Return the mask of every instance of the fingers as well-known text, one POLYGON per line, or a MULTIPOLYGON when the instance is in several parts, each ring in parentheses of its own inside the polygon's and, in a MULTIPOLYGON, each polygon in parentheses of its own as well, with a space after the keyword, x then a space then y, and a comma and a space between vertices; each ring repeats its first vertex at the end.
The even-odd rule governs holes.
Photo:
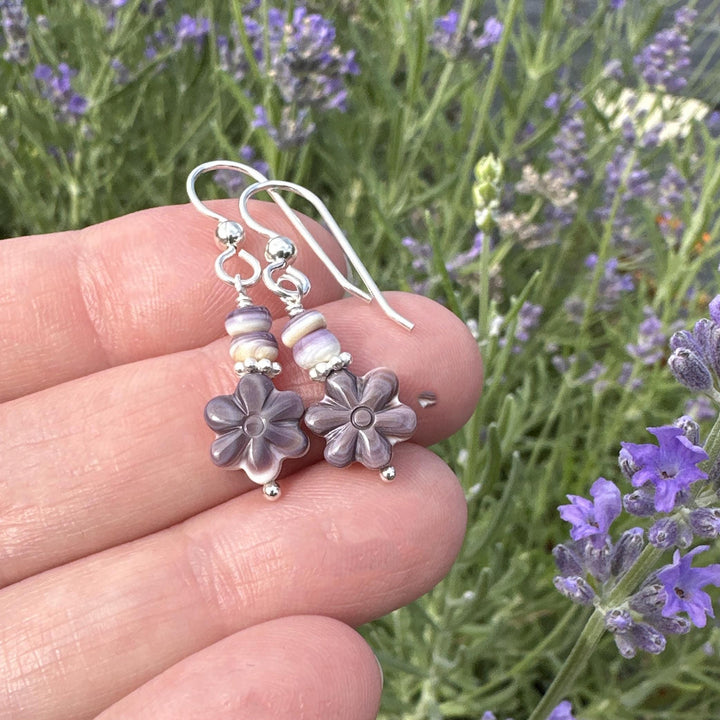
POLYGON ((340 470, 318 462, 285 481, 282 502, 270 504, 257 491, 243 495, 173 528, 25 580, 0 592, 0 616, 6 619, 0 644, 0 676, 12 692, 0 693, 0 712, 19 720, 56 720, 82 717, 136 688, 171 665, 230 634, 271 619, 296 614, 328 615, 354 626, 385 614, 425 593, 445 575, 461 546, 466 518, 465 498, 451 470, 430 451, 410 444, 399 446, 394 460, 399 478, 389 486, 378 482, 376 473, 357 466, 340 470))
MULTIPOLYGON (((243 474, 215 468, 209 460, 209 446, 214 436, 202 419, 203 406, 211 397, 232 391, 234 380, 225 339, 200 350, 187 351, 114 368, 0 406, 0 451, 6 475, 0 478, 0 583, 7 584, 54 566, 164 528, 253 487, 243 474)), ((392 292, 388 297, 395 307, 418 324, 412 334, 390 321, 376 307, 351 298, 321 307, 329 326, 355 358, 352 367, 358 374, 384 364, 399 375, 401 399, 417 409, 419 424, 414 441, 432 444, 461 427, 475 408, 481 384, 481 368, 477 346, 462 322, 440 305, 418 296, 392 292), (416 401, 420 392, 434 392, 438 402, 425 410, 416 401)), ((282 360, 285 371, 277 379, 279 386, 295 385, 307 404, 322 395, 322 385, 311 381, 286 355, 282 360)), ((312 454, 287 469, 321 458, 321 439, 312 454)))
MULTIPOLYGON (((0 243, 0 376, 0 402, 120 364, 203 345, 223 334, 223 320, 232 305, 234 290, 217 279, 212 266, 219 252, 214 241, 214 222, 188 205, 145 210, 79 231, 7 240, 0 243)), ((313 280, 312 303, 320 303, 343 296, 341 290, 312 252, 300 241, 296 265, 313 280)), ((254 203, 258 221, 295 239, 298 235, 274 203, 254 203)), ((307 219, 308 226, 340 268, 346 267, 340 250, 321 226, 307 219)), ((248 232, 245 248, 261 259, 265 241, 254 232, 248 232)), ((280 304, 260 283, 252 297, 279 312, 280 304)), ((238 216, 236 201, 223 201, 212 207, 233 218, 238 216)), ((239 264, 236 271, 247 274, 247 268, 239 264)))
POLYGON ((330 618, 313 616, 294 616, 266 622, 235 634, 181 661, 102 713, 96 720, 237 720, 242 717, 257 720, 297 720, 301 718, 341 718, 345 720, 376 720, 382 685, 381 673, 374 656, 362 638, 346 625, 330 618))

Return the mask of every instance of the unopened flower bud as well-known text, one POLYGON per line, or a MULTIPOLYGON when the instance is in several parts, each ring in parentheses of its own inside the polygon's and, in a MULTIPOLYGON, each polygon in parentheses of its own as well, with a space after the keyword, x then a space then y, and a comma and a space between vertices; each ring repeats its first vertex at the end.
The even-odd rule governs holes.
POLYGON ((655 514, 654 493, 643 487, 642 487, 629 494, 626 494, 623 498, 623 506, 628 513, 641 517, 647 517, 655 514))
POLYGON ((700 426, 690 415, 683 415, 674 422, 675 426, 680 428, 687 439, 694 445, 699 445, 700 439, 700 426))
POLYGON ((629 633, 614 633, 613 636, 617 647, 622 657, 629 659, 635 657, 636 653, 636 648, 629 633))
POLYGON ((611 555, 611 574, 616 577, 622 576, 635 562, 639 556, 644 546, 643 529, 636 527, 625 531, 614 546, 611 555))
POLYGON ((559 571, 561 575, 566 577, 573 576, 581 576, 584 572, 580 558, 577 555, 570 547, 560 544, 553 549, 552 553, 559 571))
POLYGON ((618 457, 618 464, 622 473, 628 481, 631 481, 633 476, 640 468, 634 461, 629 451, 623 447, 620 451, 618 457))
POLYGON ((570 577, 556 576, 553 580, 555 586, 558 591, 573 602, 584 605, 592 605, 595 596, 595 593, 591 586, 581 577, 570 577))
POLYGON ((679 530, 677 522, 670 518, 661 518, 654 523, 650 528, 648 532, 648 541, 654 546, 661 549, 666 549, 674 546, 678 538, 679 530))
POLYGON ((682 385, 691 390, 696 391, 707 391, 713 388, 713 381, 710 371, 699 355, 691 350, 681 347, 674 351, 668 360, 668 365, 673 375, 682 385))
POLYGON ((720 508, 697 508, 690 512, 688 520, 691 528, 693 532, 703 538, 714 539, 720 534, 720 508))
POLYGON ((611 569, 610 563, 611 559, 611 546, 609 540, 600 548, 595 547, 592 541, 587 541, 583 547, 582 556, 585 567, 588 573, 601 582, 605 582, 610 577, 611 569))
POLYGON ((690 620, 684 617, 680 616, 664 617, 660 615, 651 619, 652 624, 662 633, 671 634, 684 634, 688 632, 692 626, 690 620))
POLYGON ((664 607, 667 601, 667 593, 662 583, 654 582, 644 586, 636 593, 629 598, 629 607, 642 615, 654 615, 659 614, 664 607))
POLYGON ((659 654, 665 649, 666 643, 664 635, 651 626, 645 623, 637 623, 630 631, 633 640, 638 648, 652 654, 659 654))

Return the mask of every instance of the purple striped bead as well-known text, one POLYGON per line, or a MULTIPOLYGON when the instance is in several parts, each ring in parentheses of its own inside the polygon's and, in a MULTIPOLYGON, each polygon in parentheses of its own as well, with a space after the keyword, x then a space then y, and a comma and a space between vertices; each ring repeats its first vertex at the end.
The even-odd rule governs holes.
POLYGON ((306 310, 292 318, 281 333, 282 342, 289 348, 293 348, 296 343, 304 337, 317 330, 326 328, 326 321, 324 316, 318 310, 306 310))
POLYGON ((340 344, 337 338, 329 331, 325 329, 319 329, 301 338, 293 347, 293 356, 296 363, 305 369, 310 369, 321 362, 326 362, 340 353, 340 344))
POLYGON ((270 330, 272 323, 272 318, 267 308, 263 306, 249 306, 242 308, 238 308, 229 313, 225 321, 225 327, 227 332, 230 336, 235 337, 248 333, 263 332, 270 330))

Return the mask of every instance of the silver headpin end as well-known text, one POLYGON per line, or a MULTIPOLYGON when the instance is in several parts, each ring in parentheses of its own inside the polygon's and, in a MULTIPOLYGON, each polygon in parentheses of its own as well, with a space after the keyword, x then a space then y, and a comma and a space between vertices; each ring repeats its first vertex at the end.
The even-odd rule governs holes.
POLYGON ((243 226, 234 221, 224 220, 218 223, 215 232, 215 237, 217 242, 222 249, 229 247, 235 247, 243 241, 245 233, 243 226))
POLYGON ((282 261, 289 265, 295 260, 297 253, 297 249, 294 243, 284 236, 274 236, 267 243, 265 251, 265 259, 269 262, 273 262, 282 261))

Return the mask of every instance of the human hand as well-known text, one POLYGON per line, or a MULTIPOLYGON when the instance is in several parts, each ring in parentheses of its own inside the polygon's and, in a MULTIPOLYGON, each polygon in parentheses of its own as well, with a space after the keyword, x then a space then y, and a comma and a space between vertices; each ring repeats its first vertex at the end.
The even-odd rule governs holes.
MULTIPOLYGON (((16 720, 142 720, 266 718, 363 720, 376 717, 382 680, 370 648, 351 628, 408 603, 433 587, 447 572, 463 542, 465 498, 451 470, 425 447, 461 428, 477 403, 482 372, 476 344, 460 320, 427 298, 400 293, 387 294, 394 307, 417 324, 411 334, 391 322, 374 306, 346 297, 300 240, 297 264, 314 282, 308 305, 321 306, 329 327, 353 357, 357 375, 384 364, 399 375, 402 400, 418 411, 418 428, 412 440, 394 448, 398 478, 389 486, 361 465, 338 470, 322 461, 322 441, 314 440, 308 456, 284 465, 281 500, 270 504, 245 476, 213 467, 208 454, 213 435, 202 420, 204 404, 215 395, 231 392, 235 381, 222 321, 233 305, 233 292, 214 277, 213 225, 187 205, 144 211, 83 230, 0 242, 0 673, 0 718, 16 720), (428 389, 438 394, 435 407, 419 410, 416 397, 428 389)), ((307 404, 322 396, 322 388, 281 354, 284 371, 275 381, 280 389, 295 388, 307 404)), ((252 298, 273 310, 276 336, 284 323, 279 302, 258 286, 252 298)), ((295 236, 273 205, 265 205, 265 224, 295 236)), ((246 247, 261 258, 262 240, 249 232, 246 247)), ((316 225, 317 235, 342 267, 337 250, 316 225)), ((232 203, 218 203, 219 211, 232 216, 232 203)))

